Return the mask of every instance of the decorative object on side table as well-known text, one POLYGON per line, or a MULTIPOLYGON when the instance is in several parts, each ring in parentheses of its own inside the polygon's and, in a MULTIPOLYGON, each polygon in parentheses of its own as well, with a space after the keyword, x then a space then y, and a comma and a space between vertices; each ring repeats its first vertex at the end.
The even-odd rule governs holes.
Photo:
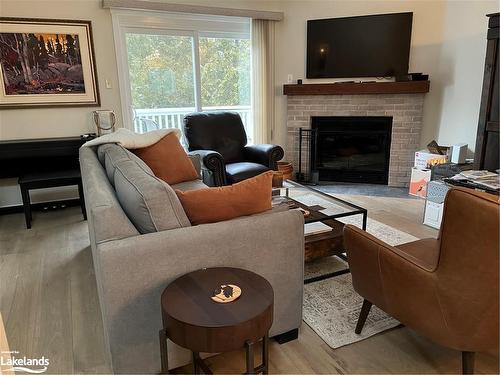
POLYGON ((161 300, 163 327, 159 332, 161 357, 162 373, 168 373, 168 361, 167 338, 184 348, 191 350, 193 354, 194 373, 198 374, 201 369, 206 374, 213 373, 200 357, 199 353, 218 353, 236 350, 244 347, 246 352, 246 373, 268 373, 268 333, 273 321, 274 293, 271 285, 266 279, 252 272, 236 268, 221 267, 197 270, 177 278, 162 293, 161 300), (254 352, 255 344, 262 339, 262 365, 254 367, 254 352), (221 303, 214 301, 214 294, 234 300, 221 303), (234 298, 238 293, 239 288, 239 298, 234 298))
POLYGON ((214 290, 212 297, 211 296, 212 300, 218 303, 228 303, 233 302, 240 297, 242 292, 240 287, 236 285, 230 284, 224 284, 214 290))
POLYGON ((92 39, 91 22, 76 20, 56 20, 0 17, 0 24, 0 107, 5 108, 71 106, 96 106, 100 104, 92 39))

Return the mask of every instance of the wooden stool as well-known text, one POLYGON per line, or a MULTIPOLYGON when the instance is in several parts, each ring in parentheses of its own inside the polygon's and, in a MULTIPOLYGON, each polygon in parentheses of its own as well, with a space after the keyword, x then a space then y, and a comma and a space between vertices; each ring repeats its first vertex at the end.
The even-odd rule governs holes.
POLYGON ((31 204, 29 190, 65 186, 77 185, 78 187, 81 209, 85 221, 87 219, 84 198, 83 189, 80 170, 76 169, 74 170, 70 170, 50 172, 46 172, 32 173, 21 176, 18 181, 20 186, 27 229, 31 228, 32 213, 31 212, 31 204))
POLYGON ((163 292, 161 298, 163 328, 160 332, 160 344, 162 373, 168 373, 167 338, 179 345, 193 352, 194 373, 198 374, 201 368, 205 374, 213 373, 200 357, 199 353, 219 353, 237 350, 244 347, 246 351, 246 374, 262 373, 268 374, 268 333, 273 321, 273 307, 274 295, 272 287, 266 279, 252 272, 241 269, 224 267, 203 269, 186 274, 173 281, 163 292), (237 300, 227 303, 217 303, 211 299, 214 291, 224 284, 232 284, 241 288, 241 295, 237 300), (262 339, 262 365, 254 367, 254 345, 262 339))

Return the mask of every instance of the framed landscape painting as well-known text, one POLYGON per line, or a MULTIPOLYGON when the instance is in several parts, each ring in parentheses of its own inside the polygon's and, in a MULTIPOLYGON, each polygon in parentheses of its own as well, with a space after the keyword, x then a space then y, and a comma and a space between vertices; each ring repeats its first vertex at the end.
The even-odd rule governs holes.
POLYGON ((96 106, 100 104, 92 40, 91 21, 84 21, 8 18, 0 18, 0 109, 7 108, 71 106, 96 106))

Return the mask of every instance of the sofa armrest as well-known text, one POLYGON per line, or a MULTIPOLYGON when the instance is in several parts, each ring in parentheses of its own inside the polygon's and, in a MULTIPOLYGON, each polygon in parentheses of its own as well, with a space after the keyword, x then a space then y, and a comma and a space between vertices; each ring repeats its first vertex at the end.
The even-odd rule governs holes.
POLYGON ((244 149, 244 153, 247 159, 247 160, 264 165, 269 168, 273 170, 277 170, 277 162, 282 159, 284 155, 284 150, 279 145, 265 144, 257 145, 247 146, 244 149))
MULTIPOLYGON (((143 372, 151 373, 160 371, 157 338, 158 331, 161 327, 160 296, 164 288, 177 277, 200 268, 225 266, 243 268, 262 275, 272 284, 275 294, 274 321, 270 334, 275 335, 300 327, 302 308, 304 254, 304 218, 298 210, 250 216, 223 222, 182 228, 147 234, 100 244, 98 253, 101 272, 97 282, 102 286, 104 319, 113 357, 113 368, 115 372, 143 372), (145 364, 155 368, 144 368, 145 364)), ((171 354, 170 366, 183 365, 174 359, 187 354, 176 348, 177 352, 171 354)))
POLYGON ((227 184, 226 180, 225 163, 223 158, 221 154, 215 151, 211 150, 197 150, 188 152, 188 155, 197 155, 201 158, 201 163, 202 175, 204 183, 209 186, 223 186, 227 184))

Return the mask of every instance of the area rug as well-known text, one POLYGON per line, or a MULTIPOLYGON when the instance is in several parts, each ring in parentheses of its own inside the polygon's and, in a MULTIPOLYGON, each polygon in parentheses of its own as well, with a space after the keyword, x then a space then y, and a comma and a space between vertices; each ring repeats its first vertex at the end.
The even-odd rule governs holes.
MULTIPOLYGON (((354 291, 350 273, 310 284, 304 285, 304 296, 303 319, 329 346, 335 349, 345 345, 360 341, 381 332, 398 326, 399 322, 389 316, 375 306, 373 306, 361 334, 357 335, 354 331, 362 304, 363 298, 354 291)), ((367 231, 383 241, 391 245, 396 245, 417 240, 418 238, 372 219, 368 218, 367 225, 367 231)), ((315 276, 347 268, 347 263, 336 257, 329 257, 305 264, 305 279, 315 276)), ((338 220, 361 227, 361 216, 359 215, 338 220)))

